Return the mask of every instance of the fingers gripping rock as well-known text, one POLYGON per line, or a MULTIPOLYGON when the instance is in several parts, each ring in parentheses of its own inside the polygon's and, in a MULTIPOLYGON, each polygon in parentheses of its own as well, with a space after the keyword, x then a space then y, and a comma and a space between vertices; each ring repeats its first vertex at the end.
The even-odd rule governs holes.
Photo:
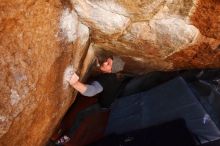
POLYGON ((74 67, 71 65, 67 66, 67 67, 64 72, 63 79, 63 85, 64 89, 67 89, 69 85, 69 80, 70 82, 71 78, 75 72, 76 71, 74 67))

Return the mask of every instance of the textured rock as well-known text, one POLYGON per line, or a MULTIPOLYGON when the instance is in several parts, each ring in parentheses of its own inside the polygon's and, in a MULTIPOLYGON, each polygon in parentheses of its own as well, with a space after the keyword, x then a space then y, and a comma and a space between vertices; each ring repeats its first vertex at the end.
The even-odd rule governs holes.
POLYGON ((192 21, 195 26, 200 30, 202 34, 208 37, 214 38, 219 40, 220 38, 220 1, 218 0, 208 0, 204 1, 200 0, 201 1, 197 1, 196 9, 193 16, 191 18, 192 21))
MULTIPOLYGON (((137 1, 113 0, 86 0, 82 1, 72 0, 73 6, 78 14, 81 21, 87 25, 93 30, 91 36, 97 50, 106 50, 117 54, 127 60, 126 69, 127 72, 136 73, 142 73, 154 70, 170 70, 182 68, 188 68, 190 65, 178 65, 176 59, 179 54, 192 50, 196 52, 200 52, 200 48, 205 55, 207 52, 204 48, 210 48, 211 53, 207 54, 211 58, 218 58, 218 52, 216 49, 220 42, 217 36, 219 32, 219 18, 217 14, 219 14, 219 2, 216 0, 209 0, 207 7, 205 2, 198 0, 159 0, 137 1), (117 19, 112 16, 112 20, 109 19, 109 13, 113 13, 126 18, 129 20, 129 24, 123 25, 123 27, 119 27, 119 25, 113 25, 117 19), (207 31, 208 23, 212 24, 209 29, 214 29, 210 32, 207 31), (215 30, 217 34, 209 34, 215 30), (209 15, 212 15, 210 23, 209 21, 209 15), (107 28, 111 26, 111 30, 107 28), (103 11, 98 11, 99 8, 103 11), (199 20, 201 16, 202 20, 199 20)), ((198 59, 201 61, 199 65, 192 65, 191 63, 191 67, 197 68, 212 67, 219 67, 220 65, 218 61, 214 60, 198 59)), ((127 21, 119 21, 123 23, 127 21)))
POLYGON ((70 15, 71 21, 75 23, 70 26, 71 30, 68 29, 69 22, 64 22, 67 20, 62 18, 64 12, 68 16, 69 10, 64 9, 60 1, 46 1, 42 0, 36 1, 29 0, 29 1, 22 0, 18 1, 3 0, 0 4, 0 69, 0 93, 1 97, 0 106, 0 145, 5 146, 9 146, 20 145, 24 146, 37 145, 44 145, 52 133, 55 127, 70 105, 73 101, 72 96, 72 89, 67 86, 63 83, 64 73, 68 66, 73 66, 76 70, 80 70, 82 63, 87 51, 89 35, 88 27, 80 23, 76 14, 70 15), (61 24, 68 24, 66 26, 61 24))
POLYGON ((116 0, 119 4, 123 6, 129 14, 129 18, 130 16, 132 20, 136 22, 139 21, 146 21, 150 20, 157 14, 162 10, 166 9, 166 11, 165 13, 174 15, 178 15, 182 17, 184 17, 188 16, 193 5, 193 0, 154 0, 140 1, 142 0, 134 1, 120 0, 116 0))
POLYGON ((68 108, 74 99, 76 92, 73 93, 66 80, 71 72, 76 71, 80 76, 84 80, 89 73, 90 64, 93 62, 95 54, 100 51, 112 52, 122 57, 126 61, 125 72, 140 74, 155 70, 173 70, 189 68, 220 68, 220 4, 219 0, 148 0, 143 1, 139 0, 135 1, 121 0, 61 0, 50 1, 42 0, 21 0, 17 1, 13 0, 2 0, 0 4, 0 97, 0 145, 5 146, 9 146, 20 145, 24 146, 37 145, 44 145, 68 108))
POLYGON ((62 13, 60 23, 60 27, 62 31, 62 35, 66 38, 67 38, 68 42, 72 42, 76 40, 77 36, 77 32, 78 24, 79 23, 77 14, 73 11, 67 8, 68 9, 65 9, 62 13))
POLYGON ((188 68, 219 68, 220 66, 220 49, 219 45, 220 41, 212 40, 207 41, 209 40, 206 38, 202 38, 206 40, 204 41, 199 41, 193 45, 191 46, 190 46, 182 51, 180 51, 168 57, 167 60, 169 60, 173 62, 173 68, 181 69, 188 68))
POLYGON ((117 11, 123 11, 124 13, 124 9, 112 1, 103 1, 105 2, 99 1, 85 1, 77 0, 79 1, 73 0, 72 1, 72 2, 78 15, 80 16, 82 22, 83 22, 89 26, 94 26, 92 27, 97 29, 97 30, 102 32, 108 35, 119 34, 121 34, 125 28, 126 28, 129 23, 129 18, 126 17, 122 15, 117 14, 117 11))

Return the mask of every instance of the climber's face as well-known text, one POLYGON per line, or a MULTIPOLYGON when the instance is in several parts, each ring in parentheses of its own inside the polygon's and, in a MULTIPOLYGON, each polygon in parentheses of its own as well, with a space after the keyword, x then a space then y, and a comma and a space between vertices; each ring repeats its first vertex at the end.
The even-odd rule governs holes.
POLYGON ((109 57, 106 61, 101 64, 100 69, 102 72, 107 73, 111 73, 112 71, 112 66, 113 60, 110 58, 109 57))

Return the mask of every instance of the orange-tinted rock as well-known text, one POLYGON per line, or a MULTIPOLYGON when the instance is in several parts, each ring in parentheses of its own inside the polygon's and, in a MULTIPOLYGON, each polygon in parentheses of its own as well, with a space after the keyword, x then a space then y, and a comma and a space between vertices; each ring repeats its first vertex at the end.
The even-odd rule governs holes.
POLYGON ((214 38, 220 40, 220 1, 218 0, 207 0, 203 1, 201 0, 196 3, 196 8, 192 15, 191 19, 194 25, 200 30, 202 34, 208 37, 214 38))
MULTIPOLYGON (((180 0, 176 1, 170 0, 127 1, 123 0, 105 0, 101 1, 97 0, 90 0, 84 1, 72 0, 73 7, 76 11, 81 21, 90 27, 92 31, 91 35, 92 39, 95 44, 95 49, 109 51, 119 55, 127 61, 126 68, 126 72, 137 73, 143 73, 154 70, 168 70, 177 69, 176 61, 172 60, 170 56, 175 56, 176 53, 184 52, 191 49, 195 51, 194 46, 201 46, 197 44, 209 44, 212 49, 217 49, 208 40, 212 39, 220 45, 217 35, 218 33, 219 20, 218 13, 219 2, 212 0, 207 4, 201 0, 197 0, 196 3, 192 0, 180 0), (205 32, 209 22, 214 25, 208 25, 211 28, 217 32, 215 35, 209 35, 205 32), (129 24, 126 23, 125 18, 130 20, 129 24), (199 39, 202 37, 206 37, 206 39, 199 39), (209 19, 209 15, 212 15, 211 19, 209 19)), ((209 62, 213 60, 200 59, 201 63, 200 67, 206 67, 208 62, 210 67, 217 67, 218 62, 209 62)), ((202 47, 198 47, 197 52, 202 52, 202 47)), ((216 57, 215 53, 213 55, 211 58, 216 57)), ((184 66, 189 68, 189 65, 184 66)))
POLYGON ((209 0, 205 1, 201 0, 154 0, 138 1, 116 0, 59 0, 49 1, 41 0, 37 1, 31 0, 2 0, 0 4, 0 94, 1 98, 0 103, 0 145, 6 146, 23 145, 21 146, 40 145, 44 145, 47 141, 55 128, 70 105, 74 100, 76 93, 75 91, 72 97, 72 88, 70 88, 66 79, 70 72, 75 71, 80 75, 81 79, 85 79, 88 74, 89 66, 94 59, 96 52, 101 51, 109 51, 122 57, 126 61, 125 72, 140 74, 155 70, 171 70, 191 68, 220 68, 220 54, 219 50, 220 42, 220 2, 217 0, 209 0))
POLYGON ((58 123, 70 105, 73 101, 72 94, 72 90, 69 86, 65 87, 64 76, 64 72, 68 66, 73 66, 76 70, 81 68, 82 60, 87 51, 89 32, 88 28, 78 22, 74 31, 76 37, 68 41, 67 37, 61 33, 60 22, 61 17, 64 10, 60 0, 50 1, 41 0, 37 1, 31 0, 28 1, 24 0, 15 1, 9 0, 3 0, 0 4, 0 70, 0 94, 1 98, 0 105, 0 145, 5 146, 9 146, 20 145, 24 146, 37 145, 44 145, 47 141, 58 123))
POLYGON ((181 69, 200 68, 220 68, 220 48, 213 50, 209 44, 207 43, 202 43, 192 46, 188 47, 190 48, 185 49, 182 51, 178 52, 167 58, 169 60, 174 63, 173 64, 175 69, 181 69))

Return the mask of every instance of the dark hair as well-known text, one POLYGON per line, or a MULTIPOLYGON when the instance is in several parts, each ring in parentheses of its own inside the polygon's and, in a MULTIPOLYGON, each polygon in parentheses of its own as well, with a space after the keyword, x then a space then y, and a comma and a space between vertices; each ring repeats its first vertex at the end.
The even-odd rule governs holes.
POLYGON ((107 61, 108 57, 109 58, 113 59, 113 54, 111 52, 105 51, 101 51, 98 53, 97 54, 96 58, 97 56, 97 62, 100 66, 101 65, 106 61, 107 61))

